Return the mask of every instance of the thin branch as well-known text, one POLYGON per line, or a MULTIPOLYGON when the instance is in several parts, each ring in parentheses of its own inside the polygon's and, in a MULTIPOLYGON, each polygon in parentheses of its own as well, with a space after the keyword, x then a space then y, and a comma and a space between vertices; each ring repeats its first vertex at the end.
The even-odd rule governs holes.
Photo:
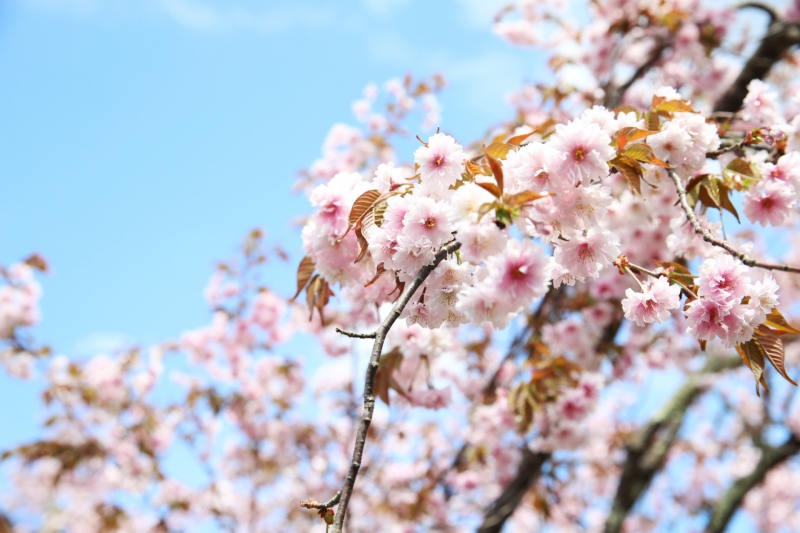
POLYGON ((709 533, 722 533, 727 527, 730 521, 748 492, 762 482, 767 473, 772 469, 796 454, 800 453, 800 441, 795 435, 791 435, 784 444, 778 447, 763 447, 761 457, 758 463, 750 474, 737 480, 720 499, 713 511, 711 518, 706 530, 709 533))
POLYGON ((611 510, 605 525, 604 533, 618 533, 630 511, 649 485, 656 473, 663 467, 667 454, 675 440, 686 413, 695 400, 705 388, 704 375, 739 366, 739 358, 709 359, 703 369, 689 376, 686 382, 675 394, 665 407, 661 409, 639 433, 627 447, 627 455, 611 510))
POLYGON ((364 392, 364 408, 358 426, 352 459, 348 474, 341 491, 341 497, 333 526, 333 533, 342 533, 345 516, 361 464, 369 427, 372 419, 375 403, 374 386, 384 342, 387 334, 394 323, 398 318, 416 291, 440 262, 460 248, 461 243, 454 241, 444 246, 436 255, 433 262, 421 268, 414 278, 406 287, 403 293, 392 308, 375 333, 375 339, 368 367, 366 372, 364 392))
POLYGON ((676 187, 681 206, 696 234, 701 235, 704 241, 723 249, 746 265, 751 267, 795 273, 800 273, 800 268, 787 265, 765 263, 754 260, 744 253, 731 246, 727 241, 716 239, 709 230, 703 227, 698 220, 687 199, 687 194, 681 182, 681 178, 671 169, 669 173, 676 187))
POLYGON ((341 496, 342 492, 340 489, 328 502, 322 503, 312 500, 307 500, 300 503, 301 507, 312 509, 325 510, 331 508, 339 503, 341 496))
POLYGON ((341 329, 336 326, 335 331, 348 337, 362 339, 373 339, 377 336, 375 332, 367 333, 361 333, 353 332, 341 329))

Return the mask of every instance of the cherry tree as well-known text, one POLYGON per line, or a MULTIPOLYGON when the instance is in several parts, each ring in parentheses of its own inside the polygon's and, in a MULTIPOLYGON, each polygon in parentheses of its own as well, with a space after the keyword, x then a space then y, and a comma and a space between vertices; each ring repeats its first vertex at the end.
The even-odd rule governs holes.
POLYGON ((449 135, 435 95, 446 86, 443 77, 392 79, 380 87, 370 84, 353 106, 355 125, 336 124, 323 142, 322 156, 302 173, 296 187, 312 204, 304 225, 296 288, 265 286, 262 265, 286 255, 258 229, 247 236, 238 257, 220 265, 204 291, 212 313, 208 324, 157 345, 79 361, 53 354, 34 337, 46 261, 38 254, 0 271, 0 362, 9 374, 25 379, 38 370, 46 375, 45 418, 39 439, 3 453, 11 488, 3 497, 0 531, 182 531, 204 527, 228 531, 647 531, 652 530, 725 531, 735 514, 757 531, 800 531, 800 490, 792 481, 800 472, 800 404, 795 397, 800 331, 792 325, 800 296, 800 250, 797 199, 800 182, 800 98, 794 46, 800 43, 800 2, 779 11, 758 2, 734 8, 692 0, 579 2, 522 0, 499 13, 492 29, 503 39, 550 53, 548 83, 524 86, 509 97, 515 115, 474 141, 449 135), (768 18, 762 37, 750 38, 742 20, 756 10, 768 18), (642 416, 642 404, 664 383, 672 391, 659 408, 642 416), (193 464, 191 480, 172 467, 177 453, 193 464), (418 131, 416 148, 403 149, 418 131))

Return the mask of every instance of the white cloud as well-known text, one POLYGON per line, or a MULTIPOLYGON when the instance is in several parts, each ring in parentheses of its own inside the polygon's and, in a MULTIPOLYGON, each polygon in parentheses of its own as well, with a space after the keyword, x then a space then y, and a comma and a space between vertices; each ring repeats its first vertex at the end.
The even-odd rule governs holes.
POLYGON ((453 0, 458 8, 461 20, 467 26, 486 31, 488 30, 498 12, 506 6, 512 3, 511 0, 453 0))
POLYGON ((73 348, 72 353, 79 355, 85 355, 110 354, 127 349, 135 344, 133 340, 128 336, 119 332, 114 332, 98 331, 90 334, 78 341, 73 348))
MULTIPOLYGON (((275 7, 273 2, 269 7, 255 7, 266 3, 241 0, 221 2, 214 2, 210 0, 27 0, 24 6, 39 10, 60 11, 82 16, 113 12, 131 14, 148 12, 167 17, 182 26, 196 31, 224 31, 241 29, 259 32, 272 33, 298 28, 315 28, 332 24, 334 20, 335 10, 330 4, 313 5, 297 2, 285 4, 281 7, 275 7)), ((389 4, 394 4, 401 0, 389 0, 389 4)))
POLYGON ((244 29, 268 33, 276 32, 298 27, 318 27, 328 25, 332 20, 334 14, 332 8, 296 4, 290 7, 256 11, 237 6, 221 8, 214 5, 193 0, 159 0, 159 4, 164 13, 182 25, 195 30, 210 31, 244 29))

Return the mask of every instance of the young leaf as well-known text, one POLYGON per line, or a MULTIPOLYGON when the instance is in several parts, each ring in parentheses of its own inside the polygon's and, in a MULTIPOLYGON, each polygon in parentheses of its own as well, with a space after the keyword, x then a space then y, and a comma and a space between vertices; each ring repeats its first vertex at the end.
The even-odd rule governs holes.
POLYGON ((359 263, 366 255, 368 251, 368 242, 364 236, 362 232, 362 228, 358 227, 355 231, 359 248, 358 253, 353 263, 359 263))
POLYGON ((796 382, 790 378, 786 372, 785 365, 785 351, 784 346, 780 338, 772 330, 762 324, 756 329, 754 338, 758 341, 763 348, 766 357, 784 379, 796 386, 796 382))
POLYGON ((736 158, 727 165, 726 170, 753 179, 758 179, 757 175, 754 171, 750 163, 740 158, 736 158))
POLYGON ((349 214, 349 224, 351 229, 357 225, 357 224, 374 204, 381 195, 380 191, 374 190, 368 190, 359 196, 354 203, 349 214))
POLYGON ((634 127, 624 127, 613 134, 611 144, 613 147, 617 147, 620 151, 625 149, 625 144, 659 133, 659 131, 655 131, 645 130, 634 127), (624 137, 625 143, 620 142, 624 137))
POLYGON ((506 199, 506 202, 509 206, 514 207, 521 206, 525 204, 550 195, 549 193, 544 194, 529 190, 517 193, 512 195, 506 199))
POLYGON ((639 161, 657 165, 666 168, 672 168, 669 164, 661 160, 655 156, 650 146, 638 143, 636 144, 628 145, 623 153, 627 156, 639 161))
POLYGON ((297 274, 297 289, 295 295, 290 300, 291 302, 295 300, 308 283, 314 273, 315 265, 314 261, 309 256, 305 256, 301 261, 298 267, 297 274))
POLYGON ((493 158, 500 159, 505 159, 512 147, 508 144, 500 142, 494 142, 485 148, 485 153, 489 156, 493 158))
POLYGON ((497 197, 502 197, 502 192, 504 188, 504 179, 502 166, 498 159, 494 158, 486 151, 485 157, 491 169, 493 177, 495 178, 501 194, 497 197))
POLYGON ((767 321, 763 324, 775 330, 777 335, 788 334, 796 334, 800 335, 800 331, 789 324, 777 308, 773 308, 771 312, 767 316, 767 321))
POLYGON ((537 132, 537 130, 530 131, 531 132, 511 137, 507 142, 510 145, 514 146, 518 146, 527 139, 531 136, 537 132))
POLYGON ((763 378, 765 360, 765 350, 758 342, 756 337, 747 342, 735 347, 745 365, 751 370, 755 378, 757 395, 760 396, 760 392, 759 383, 764 384, 766 389, 768 389, 763 378))
POLYGON ((499 198, 502 196, 502 192, 499 187, 495 184, 490 182, 480 182, 476 181, 475 183, 489 192, 496 197, 499 198))
POLYGON ((608 163, 620 173, 624 177, 632 191, 641 199, 641 179, 643 174, 643 170, 640 163, 633 159, 625 155, 618 155, 608 163))
POLYGON ((737 222, 741 222, 738 213, 729 196, 731 191, 725 184, 720 181, 719 186, 719 194, 720 206, 724 209, 731 213, 737 220, 737 222))

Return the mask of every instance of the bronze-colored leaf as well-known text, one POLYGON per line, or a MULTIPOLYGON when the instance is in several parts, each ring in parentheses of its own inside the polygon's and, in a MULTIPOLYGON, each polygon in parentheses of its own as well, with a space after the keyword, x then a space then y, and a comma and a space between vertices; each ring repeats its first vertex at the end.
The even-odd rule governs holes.
POLYGON ((295 295, 289 301, 293 301, 298 297, 300 293, 306 286, 314 273, 315 265, 314 261, 309 256, 305 256, 301 261, 298 267, 297 274, 297 287, 295 295))
POLYGON ((772 330, 762 324, 755 331, 756 335, 754 338, 763 348, 765 356, 775 368, 781 376, 789 382, 796 386, 796 382, 790 378, 786 372, 785 365, 785 348, 780 338, 772 330))
POLYGON ((647 112, 646 115, 646 123, 648 131, 660 131, 660 118, 658 114, 653 112, 647 112))
POLYGON ((375 283, 386 271, 385 267, 383 262, 379 263, 376 268, 376 273, 374 277, 368 282, 363 286, 368 287, 375 283))
POLYGON ((737 211, 730 198, 730 194, 731 190, 724 183, 720 182, 718 186, 719 188, 719 194, 720 206, 724 209, 731 213, 736 218, 738 222, 741 222, 737 211))
POLYGON ((773 308, 771 312, 767 316, 767 321, 763 324, 775 330, 777 335, 786 334, 795 334, 800 335, 800 331, 789 324, 777 308, 773 308))
POLYGON ((651 147, 647 145, 639 143, 631 144, 626 147, 623 154, 638 161, 657 165, 666 168, 672 168, 669 164, 661 160, 655 156, 651 147))
POLYGON ((500 159, 505 159, 513 147, 509 144, 501 142, 494 142, 484 149, 487 155, 493 158, 500 159))
POLYGON ((309 320, 313 319, 313 310, 315 309, 320 289, 324 280, 319 274, 315 274, 311 279, 306 291, 306 301, 309 311, 309 320))
POLYGON ((373 208, 373 216, 374 224, 378 227, 380 227, 384 219, 385 213, 388 206, 386 202, 380 202, 375 204, 373 208))
MULTIPOLYGON (((748 342, 735 347, 745 365, 750 369, 754 376, 756 383, 756 392, 759 397, 760 393, 759 383, 764 384, 763 376, 765 361, 765 350, 757 341, 755 337, 748 342)), ((765 389, 768 389, 765 384, 765 389)))
POLYGON ((613 134, 611 144, 612 146, 622 150, 626 147, 619 141, 624 137, 626 144, 638 140, 660 132, 656 130, 656 131, 645 130, 634 127, 624 127, 613 134))
POLYGON ((512 195, 506 199, 506 204, 512 207, 517 207, 544 197, 550 196, 550 193, 544 193, 544 194, 529 190, 517 193, 512 195))
POLYGON ((748 177, 752 179, 758 179, 756 174, 753 169, 750 163, 745 160, 741 158, 736 158, 727 165, 726 170, 738 174, 748 177))
POLYGON ((631 189, 637 196, 641 198, 641 179, 643 174, 643 170, 640 163, 632 158, 620 154, 610 161, 609 165, 620 173, 625 179, 631 189))
POLYGON ((374 190, 368 190, 359 196, 354 203, 349 214, 349 224, 351 228, 356 226, 356 225, 374 204, 381 195, 380 191, 374 190))
POLYGON ((664 101, 657 104, 653 107, 653 111, 662 115, 668 115, 675 112, 685 112, 696 113, 696 111, 687 103, 680 100, 671 100, 669 101, 664 101))
POLYGON ((517 135, 510 138, 507 142, 509 145, 516 146, 520 145, 531 136, 535 134, 538 131, 535 129, 528 133, 517 135))
POLYGON ((499 198, 503 195, 500 189, 496 184, 488 182, 479 182, 477 181, 474 183, 483 188, 489 192, 496 197, 499 198))
POLYGON ((715 191, 710 187, 708 183, 704 183, 700 185, 698 192, 698 200, 708 207, 720 209, 719 199, 716 198, 715 191))
POLYGON ((360 262, 366 255, 368 251, 368 242, 364 236, 362 232, 362 228, 358 227, 355 231, 355 236, 356 234, 359 249, 356 257, 354 263, 360 262))
POLYGON ((502 165, 499 160, 493 157, 489 154, 485 152, 485 158, 487 161, 497 184, 501 194, 497 196, 501 198, 504 187, 504 179, 502 165))

